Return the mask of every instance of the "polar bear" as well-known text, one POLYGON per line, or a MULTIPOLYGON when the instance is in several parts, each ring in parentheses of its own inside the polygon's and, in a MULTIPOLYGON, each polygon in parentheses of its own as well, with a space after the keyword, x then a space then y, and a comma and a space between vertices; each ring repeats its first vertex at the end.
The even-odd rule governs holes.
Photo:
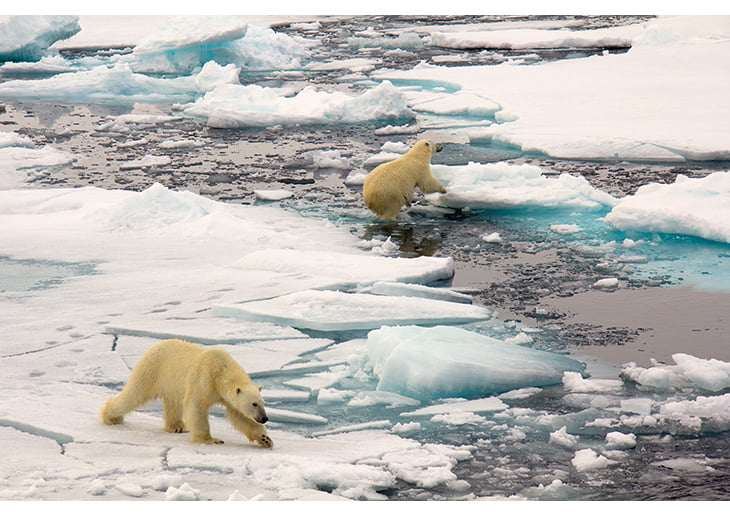
POLYGON ((165 431, 176 433, 190 431, 193 443, 222 444, 224 441, 211 437, 208 414, 211 406, 218 404, 226 407, 226 414, 232 425, 252 442, 257 442, 266 448, 274 446, 264 425, 268 419, 260 391, 262 387, 253 384, 245 371, 226 350, 212 347, 208 348, 180 340, 173 339, 160 342, 150 348, 140 359, 133 369, 127 384, 118 395, 109 399, 101 411, 101 422, 108 425, 121 424, 126 414, 155 399, 163 399, 165 431))
POLYGON ((441 147, 428 140, 418 140, 407 153, 392 161, 381 164, 374 169, 366 176, 363 187, 364 201, 368 208, 384 220, 395 220, 402 206, 410 206, 415 186, 419 188, 423 193, 446 192, 444 185, 431 174, 430 160, 433 153, 440 151, 441 147))

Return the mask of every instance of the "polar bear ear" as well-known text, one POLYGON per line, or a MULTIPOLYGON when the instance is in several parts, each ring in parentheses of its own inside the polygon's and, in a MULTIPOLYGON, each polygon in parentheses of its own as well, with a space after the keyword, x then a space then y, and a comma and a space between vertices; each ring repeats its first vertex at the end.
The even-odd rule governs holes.
POLYGON ((257 386, 259 391, 261 391, 263 387, 262 385, 259 385, 257 386))

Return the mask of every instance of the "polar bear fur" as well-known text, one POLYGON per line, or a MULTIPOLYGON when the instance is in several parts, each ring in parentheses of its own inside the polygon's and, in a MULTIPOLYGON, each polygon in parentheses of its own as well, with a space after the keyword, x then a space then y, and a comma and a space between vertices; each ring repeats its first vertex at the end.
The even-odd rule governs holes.
POLYGON ((431 174, 430 160, 433 153, 440 151, 441 147, 428 140, 419 140, 407 153, 392 161, 381 164, 374 169, 366 176, 363 187, 364 201, 368 208, 384 220, 395 220, 402 206, 410 206, 415 186, 419 188, 423 193, 446 192, 444 185, 431 174))
POLYGON ((208 414, 211 406, 218 404, 226 407, 226 414, 232 425, 252 442, 256 442, 265 447, 272 447, 273 443, 263 424, 268 420, 260 391, 262 387, 253 384, 245 371, 226 350, 200 346, 185 341, 172 339, 160 342, 149 349, 140 359, 133 369, 129 379, 120 394, 108 400, 101 411, 101 421, 106 425, 121 424, 126 414, 155 399, 163 399, 165 431, 176 433, 190 431, 191 441, 197 443, 220 444, 224 441, 211 437, 208 414))

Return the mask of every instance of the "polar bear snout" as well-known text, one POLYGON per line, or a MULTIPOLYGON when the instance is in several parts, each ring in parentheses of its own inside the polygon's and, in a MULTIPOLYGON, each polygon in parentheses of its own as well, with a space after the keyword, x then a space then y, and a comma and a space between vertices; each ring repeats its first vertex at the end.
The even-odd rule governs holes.
POLYGON ((443 149, 442 145, 438 144, 435 144, 435 152, 439 152, 443 149))
POLYGON ((265 411, 262 407, 258 407, 257 413, 256 414, 254 418, 256 422, 262 424, 266 423, 269 419, 265 411))

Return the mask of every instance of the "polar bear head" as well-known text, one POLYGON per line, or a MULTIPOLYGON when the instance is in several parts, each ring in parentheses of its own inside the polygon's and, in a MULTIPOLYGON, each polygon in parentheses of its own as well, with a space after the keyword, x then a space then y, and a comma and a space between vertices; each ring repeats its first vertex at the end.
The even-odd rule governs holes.
POLYGON ((441 146, 429 140, 418 140, 408 152, 408 155, 414 156, 427 162, 429 162, 431 157, 433 154, 442 150, 441 146))
POLYGON ((268 418, 265 409, 265 403, 261 393, 262 385, 247 384, 235 387, 235 408, 240 412, 249 418, 259 423, 263 424, 267 422, 268 418))

